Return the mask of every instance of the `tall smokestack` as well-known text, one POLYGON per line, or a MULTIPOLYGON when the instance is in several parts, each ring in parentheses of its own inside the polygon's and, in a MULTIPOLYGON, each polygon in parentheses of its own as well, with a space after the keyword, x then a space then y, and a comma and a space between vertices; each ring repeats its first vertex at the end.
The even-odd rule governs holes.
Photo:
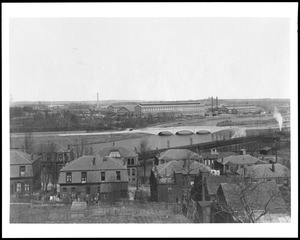
POLYGON ((216 107, 218 110, 218 97, 216 97, 216 107))
POLYGON ((213 97, 211 97, 211 100, 212 110, 213 112, 213 97))

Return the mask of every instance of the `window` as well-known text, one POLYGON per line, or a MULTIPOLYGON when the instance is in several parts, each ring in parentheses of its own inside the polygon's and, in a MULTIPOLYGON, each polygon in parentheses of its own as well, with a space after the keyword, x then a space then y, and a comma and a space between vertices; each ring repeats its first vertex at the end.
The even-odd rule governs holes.
POLYGON ((105 181, 105 172, 101 172, 101 181, 105 181))
POLYGON ((29 183, 25 183, 25 191, 29 192, 28 191, 30 190, 29 183))
POLYGON ((24 177, 25 175, 25 166, 20 166, 20 177, 24 177))
POLYGON ((135 176, 136 172, 134 171, 137 170, 133 168, 132 171, 132 176, 135 176))
POLYGON ((131 159, 131 165, 134 165, 134 159, 131 159))
POLYGON ((16 187, 16 191, 19 192, 21 192, 21 183, 17 183, 16 187))
POLYGON ((116 171, 116 180, 119 181, 121 180, 120 171, 116 171))
POLYGON ((87 181, 87 172, 82 172, 81 175, 81 181, 82 183, 86 183, 87 181))
POLYGON ((73 187, 71 189, 71 196, 73 199, 76 198, 76 189, 77 188, 73 187))
POLYGON ((66 197, 67 195, 67 188, 63 188, 62 191, 63 189, 63 197, 66 197))
POLYGON ((72 173, 71 172, 67 172, 66 175, 66 181, 67 183, 71 183, 72 181, 72 173))
POLYGON ((132 164, 130 162, 131 159, 127 159, 127 165, 128 165, 132 164))

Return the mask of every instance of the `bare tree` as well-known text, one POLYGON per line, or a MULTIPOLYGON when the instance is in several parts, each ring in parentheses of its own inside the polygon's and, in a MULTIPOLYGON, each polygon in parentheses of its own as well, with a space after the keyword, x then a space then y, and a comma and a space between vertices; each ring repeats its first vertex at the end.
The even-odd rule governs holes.
POLYGON ((80 138, 80 140, 76 139, 75 142, 74 146, 75 146, 76 157, 78 158, 83 156, 84 155, 89 155, 90 151, 91 153, 91 147, 89 150, 88 146, 88 142, 86 138, 80 138))
POLYGON ((51 142, 48 143, 40 144, 40 148, 39 151, 45 158, 42 165, 41 174, 42 189, 43 191, 47 191, 48 186, 51 180, 55 190, 56 188, 58 175, 57 174, 57 162, 55 149, 55 143, 51 142))
POLYGON ((228 191, 229 196, 231 199, 229 202, 225 201, 218 197, 214 200, 213 205, 215 210, 214 215, 224 216, 228 216, 232 217, 232 220, 241 223, 256 223, 265 215, 276 210, 284 210, 286 206, 280 201, 281 195, 279 191, 276 186, 276 182, 270 182, 261 180, 259 181, 254 181, 235 181, 230 187, 228 191))
POLYGON ((138 153, 142 155, 143 163, 144 174, 143 179, 143 184, 145 184, 146 180, 146 167, 147 163, 146 165, 147 157, 147 152, 151 150, 150 145, 149 147, 149 142, 147 137, 143 137, 145 138, 142 138, 139 144, 138 149, 137 148, 138 153))
POLYGON ((27 132, 25 133, 24 144, 25 149, 26 153, 31 154, 33 150, 34 143, 34 139, 32 133, 33 132, 28 131, 30 132, 27 132))

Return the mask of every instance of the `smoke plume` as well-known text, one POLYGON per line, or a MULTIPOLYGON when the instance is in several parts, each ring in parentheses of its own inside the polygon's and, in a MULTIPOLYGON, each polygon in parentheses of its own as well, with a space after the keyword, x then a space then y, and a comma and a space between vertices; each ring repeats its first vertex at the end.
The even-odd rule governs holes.
POLYGON ((282 116, 278 111, 277 107, 275 107, 274 110, 273 116, 276 120, 277 121, 279 126, 279 130, 281 131, 283 122, 283 120, 282 116))

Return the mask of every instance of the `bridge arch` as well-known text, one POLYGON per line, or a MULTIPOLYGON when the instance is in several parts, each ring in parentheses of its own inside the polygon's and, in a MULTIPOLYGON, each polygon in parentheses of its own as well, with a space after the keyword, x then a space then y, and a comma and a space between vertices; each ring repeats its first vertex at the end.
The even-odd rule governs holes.
POLYGON ((174 134, 170 131, 161 131, 157 134, 160 136, 169 136, 174 134))
POLYGON ((194 134, 194 132, 190 130, 180 130, 176 132, 176 135, 190 135, 194 134))
POLYGON ((203 134, 208 134, 212 133, 208 130, 199 130, 195 132, 197 133, 195 134, 203 135, 201 134, 205 135, 203 134))

